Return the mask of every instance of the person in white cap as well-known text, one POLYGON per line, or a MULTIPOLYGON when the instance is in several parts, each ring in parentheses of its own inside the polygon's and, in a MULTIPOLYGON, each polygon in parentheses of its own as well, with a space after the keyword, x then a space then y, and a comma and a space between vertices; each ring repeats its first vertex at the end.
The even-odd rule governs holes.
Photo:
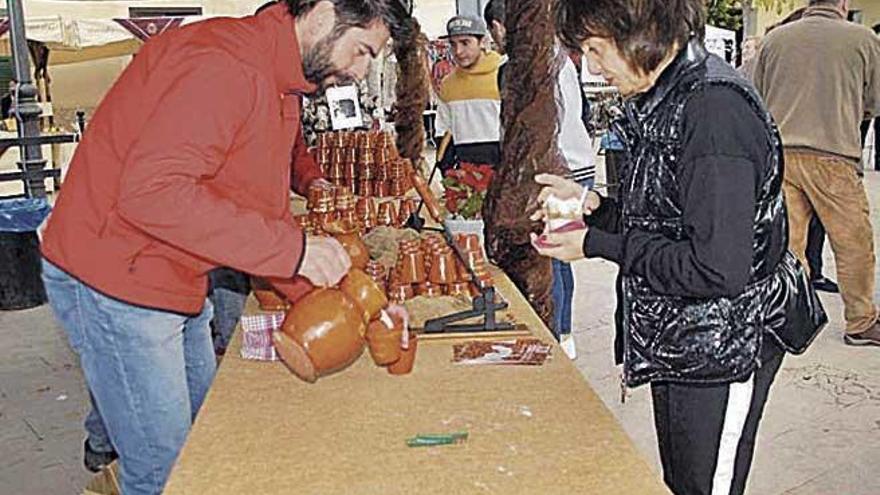
POLYGON ((455 16, 447 24, 447 35, 442 37, 449 40, 456 68, 441 84, 439 95, 437 127, 437 136, 451 133, 453 144, 441 160, 440 168, 444 171, 454 167, 461 162, 496 165, 500 162, 500 114, 501 102, 497 79, 501 58, 498 53, 484 49, 483 41, 488 33, 484 22, 479 18, 467 16, 455 16))

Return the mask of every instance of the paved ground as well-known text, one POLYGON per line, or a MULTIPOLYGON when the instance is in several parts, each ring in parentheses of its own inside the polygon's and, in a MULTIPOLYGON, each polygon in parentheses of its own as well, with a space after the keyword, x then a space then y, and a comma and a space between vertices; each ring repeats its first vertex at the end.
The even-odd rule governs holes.
MULTIPOLYGON (((880 349, 853 349, 842 344, 842 308, 838 296, 822 296, 833 321, 805 356, 787 358, 774 386, 760 433, 749 493, 757 495, 875 495, 880 493, 880 478, 870 466, 880 458, 880 349)), ((0 313, 0 494, 79 494, 89 477, 81 466, 82 438, 81 421, 86 409, 86 397, 78 364, 46 307, 25 311, 0 313)), ((619 404, 618 369, 613 366, 611 356, 614 265, 600 262, 576 263, 577 295, 576 336, 580 354, 576 364, 615 414, 646 457, 658 465, 647 387, 633 391, 625 405, 619 404)), ((865 181, 872 198, 874 225, 880 227, 880 174, 871 172, 865 181)), ((880 246, 880 228, 874 232, 880 246)), ((834 273, 831 263, 826 273, 834 273)))

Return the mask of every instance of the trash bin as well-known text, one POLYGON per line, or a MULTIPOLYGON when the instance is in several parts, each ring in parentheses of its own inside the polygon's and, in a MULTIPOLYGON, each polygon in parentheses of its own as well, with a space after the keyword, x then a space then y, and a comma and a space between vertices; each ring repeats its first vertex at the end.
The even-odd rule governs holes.
POLYGON ((47 300, 46 294, 41 277, 41 257, 36 230, 48 215, 50 207, 44 199, 15 199, 0 201, 0 310, 14 310, 31 308, 44 304, 47 300))

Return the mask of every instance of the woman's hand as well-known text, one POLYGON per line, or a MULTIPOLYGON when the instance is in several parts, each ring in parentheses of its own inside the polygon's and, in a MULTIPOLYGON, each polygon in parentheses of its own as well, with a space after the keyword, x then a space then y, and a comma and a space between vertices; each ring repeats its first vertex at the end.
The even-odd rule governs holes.
MULTIPOLYGON (((601 197, 593 191, 588 191, 578 183, 568 179, 550 174, 540 174, 535 176, 536 183, 546 186, 539 192, 538 201, 543 206, 551 196, 563 201, 577 198, 582 200, 582 214, 589 216, 601 205, 601 197)), ((546 216, 546 208, 541 208, 531 216, 531 220, 536 221, 543 220, 546 216)))
POLYGON ((589 230, 588 226, 580 229, 564 232, 555 233, 551 232, 545 233, 539 236, 533 233, 531 235, 532 246, 543 256, 551 257, 562 261, 569 262, 575 261, 584 258, 583 244, 589 230))

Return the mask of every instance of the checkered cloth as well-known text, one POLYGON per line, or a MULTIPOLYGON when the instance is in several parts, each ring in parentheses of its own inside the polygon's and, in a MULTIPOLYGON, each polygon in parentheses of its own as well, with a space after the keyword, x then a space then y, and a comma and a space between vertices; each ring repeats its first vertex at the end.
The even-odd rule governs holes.
POLYGON ((278 357, 273 344, 272 334, 280 329, 285 316, 283 312, 243 316, 241 320, 242 330, 242 338, 241 357, 248 360, 269 361, 278 361, 278 357))

